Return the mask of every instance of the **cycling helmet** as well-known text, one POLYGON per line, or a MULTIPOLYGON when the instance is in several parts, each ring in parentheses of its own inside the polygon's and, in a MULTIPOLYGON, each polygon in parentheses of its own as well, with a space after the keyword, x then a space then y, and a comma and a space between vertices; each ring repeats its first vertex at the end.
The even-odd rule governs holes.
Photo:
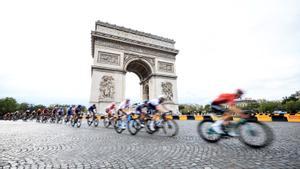
POLYGON ((243 95, 244 93, 244 91, 240 89, 236 89, 236 93, 240 95, 243 95))

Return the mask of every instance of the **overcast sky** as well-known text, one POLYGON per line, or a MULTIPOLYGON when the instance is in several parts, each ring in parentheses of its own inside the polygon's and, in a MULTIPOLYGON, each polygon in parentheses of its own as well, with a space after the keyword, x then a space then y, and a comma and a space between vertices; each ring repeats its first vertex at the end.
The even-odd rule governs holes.
MULTIPOLYGON (((236 87, 246 90, 246 96, 251 98, 277 100, 289 95, 300 89, 300 1, 294 1, 284 0, 280 1, 272 0, 268 1, 260 0, 212 1, 153 0, 149 1, 113 0, 99 1, 53 0, 49 1, 33 0, 0 1, 0 98, 8 96, 16 98, 20 102, 27 102, 37 104, 65 103, 88 104, 90 94, 91 78, 91 71, 90 67, 92 63, 90 31, 94 29, 96 20, 103 21, 173 39, 176 41, 175 47, 180 50, 176 60, 179 103, 194 103, 205 104, 222 92, 232 92, 236 87)), ((137 96, 136 88, 132 87, 125 92, 137 96)), ((137 86, 137 76, 127 76, 135 81, 130 86, 137 86)))

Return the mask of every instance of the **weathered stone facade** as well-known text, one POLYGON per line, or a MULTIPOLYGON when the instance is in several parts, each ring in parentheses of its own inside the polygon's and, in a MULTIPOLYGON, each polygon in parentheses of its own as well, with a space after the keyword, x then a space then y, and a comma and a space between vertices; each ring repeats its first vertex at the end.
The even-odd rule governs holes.
POLYGON ((91 32, 92 42, 92 55, 94 59, 94 62, 92 66, 92 81, 90 103, 96 104, 101 113, 103 112, 105 107, 112 101, 119 103, 125 98, 125 76, 126 72, 132 72, 138 75, 141 81, 140 83, 141 99, 151 99, 163 94, 168 98, 167 106, 175 112, 178 112, 177 99, 177 84, 176 80, 175 61, 178 50, 174 48, 175 41, 170 39, 122 27, 98 21, 96 23, 96 30, 91 32))

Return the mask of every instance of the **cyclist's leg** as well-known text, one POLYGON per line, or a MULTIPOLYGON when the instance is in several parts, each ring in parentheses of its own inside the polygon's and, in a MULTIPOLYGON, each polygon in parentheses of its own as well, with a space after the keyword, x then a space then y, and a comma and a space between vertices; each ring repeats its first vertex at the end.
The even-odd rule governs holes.
POLYGON ((220 134, 225 134, 222 128, 222 125, 225 123, 223 122, 228 123, 224 121, 226 121, 230 118, 227 115, 226 110, 222 107, 218 105, 211 105, 212 111, 217 114, 222 114, 222 118, 218 120, 212 124, 212 129, 216 132, 220 134))

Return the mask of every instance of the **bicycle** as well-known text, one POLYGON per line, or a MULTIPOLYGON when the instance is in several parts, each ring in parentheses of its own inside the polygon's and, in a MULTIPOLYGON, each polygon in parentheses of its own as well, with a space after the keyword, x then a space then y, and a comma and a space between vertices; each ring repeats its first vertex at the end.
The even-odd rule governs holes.
POLYGON ((246 145, 253 148, 262 148, 267 146, 271 144, 273 140, 274 134, 273 136, 273 132, 269 126, 264 123, 254 120, 253 119, 253 115, 251 115, 252 111, 248 112, 250 111, 244 113, 249 114, 249 118, 242 118, 237 122, 232 122, 228 125, 226 126, 222 126, 223 130, 225 134, 219 134, 214 131, 211 126, 214 122, 211 117, 212 116, 209 116, 199 123, 197 127, 197 131, 200 137, 206 141, 207 142, 211 143, 215 143, 219 141, 220 139, 224 138, 235 137, 239 138, 240 141, 246 145), (228 133, 233 130, 237 133, 237 136, 230 136, 228 133), (263 134, 264 136, 261 135, 263 134), (261 139, 262 141, 259 140, 261 139), (257 143, 255 142, 258 141, 257 143))
POLYGON ((95 127, 97 127, 99 123, 98 117, 96 115, 92 115, 92 117, 88 114, 86 117, 88 126, 91 126, 93 123, 95 127))
POLYGON ((127 119, 128 119, 127 127, 129 132, 131 135, 135 135, 141 130, 142 126, 142 124, 140 119, 140 115, 139 114, 135 114, 133 113, 129 115, 128 115, 127 119))
POLYGON ((71 119, 71 123, 72 127, 75 127, 75 124, 77 128, 80 128, 81 126, 82 121, 82 117, 81 113, 78 113, 78 114, 72 117, 71 119))
POLYGON ((144 123, 146 123, 146 132, 150 134, 152 134, 159 131, 161 129, 163 130, 164 134, 170 137, 176 136, 178 134, 179 130, 178 124, 171 118, 172 116, 172 112, 170 111, 165 113, 164 113, 161 115, 153 115, 156 116, 157 120, 153 120, 153 118, 150 120, 148 120, 144 123), (152 122, 152 125, 154 122, 154 130, 151 130, 150 126, 152 122))
POLYGON ((105 115, 103 118, 103 124, 105 128, 109 128, 107 127, 112 126, 114 127, 115 125, 115 121, 116 117, 114 116, 110 117, 109 115, 105 115))

